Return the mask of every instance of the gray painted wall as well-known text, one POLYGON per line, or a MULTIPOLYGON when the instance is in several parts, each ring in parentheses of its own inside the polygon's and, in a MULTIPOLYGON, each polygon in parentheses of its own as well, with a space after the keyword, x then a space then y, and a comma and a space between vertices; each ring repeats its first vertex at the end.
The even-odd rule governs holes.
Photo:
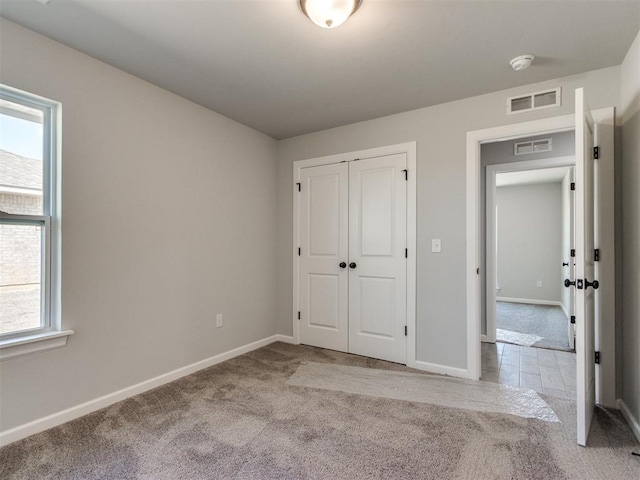
POLYGON ((622 220, 622 283, 619 287, 622 291, 622 309, 623 321, 621 334, 623 339, 622 398, 635 418, 636 422, 640 422, 640 33, 627 54, 621 67, 621 113, 623 121, 622 132, 622 193, 623 197, 622 220))
POLYGON ((292 205, 293 189, 292 162, 297 160, 417 140, 417 224, 417 252, 411 254, 417 255, 417 354, 419 360, 452 367, 466 368, 466 241, 466 133, 470 131, 571 113, 574 109, 574 89, 585 86, 591 109, 619 105, 619 66, 525 86, 381 118, 284 140, 279 142, 279 307, 279 334, 292 335, 292 205), (550 88, 560 86, 563 90, 563 103, 561 107, 514 115, 506 115, 505 103, 508 96, 550 88), (431 238, 442 238, 442 254, 431 253, 431 238))
POLYGON ((0 20, 0 79, 3 83, 62 102, 62 206, 63 210, 62 295, 63 327, 76 330, 66 347, 0 362, 0 424, 3 431, 274 334, 276 330, 277 144, 273 139, 159 88, 5 20, 0 20), (215 313, 223 312, 226 325, 215 329, 215 313))
POLYGON ((481 145, 481 164, 484 172, 487 165, 527 161, 569 156, 573 156, 575 152, 574 131, 568 131, 547 135, 542 135, 527 137, 521 139, 498 142, 494 142, 481 145), (548 152, 538 152, 529 154, 514 156, 514 143, 517 142, 538 140, 547 138, 552 138, 552 150, 548 152))
POLYGON ((561 260, 562 212, 561 183, 547 183, 543 184, 505 186, 496 188, 496 202, 498 209, 498 228, 497 281, 500 288, 497 297, 559 302, 561 298, 561 260), (537 281, 542 281, 542 287, 537 287, 537 281))

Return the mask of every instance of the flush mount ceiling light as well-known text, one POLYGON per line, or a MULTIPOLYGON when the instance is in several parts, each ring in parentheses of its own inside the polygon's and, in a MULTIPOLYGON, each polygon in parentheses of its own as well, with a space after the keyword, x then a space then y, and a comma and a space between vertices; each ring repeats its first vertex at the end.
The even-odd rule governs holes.
POLYGON ((360 6, 363 0, 298 0, 301 9, 306 16, 315 24, 323 28, 334 28, 339 26, 345 22, 360 6))
POLYGON ((527 54, 529 55, 523 55, 513 58, 510 62, 511 67, 516 71, 524 70, 530 66, 532 62, 535 58, 533 55, 527 54))

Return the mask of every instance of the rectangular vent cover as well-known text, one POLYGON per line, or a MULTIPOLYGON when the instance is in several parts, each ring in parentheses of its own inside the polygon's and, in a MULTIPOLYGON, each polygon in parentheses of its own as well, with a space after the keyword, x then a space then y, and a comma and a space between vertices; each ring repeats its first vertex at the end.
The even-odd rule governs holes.
POLYGON ((561 106, 561 86, 555 89, 507 98, 507 114, 521 113, 546 108, 561 106))
POLYGON ((521 155, 544 152, 552 151, 552 138, 547 138, 533 141, 526 141, 514 143, 514 155, 521 155))

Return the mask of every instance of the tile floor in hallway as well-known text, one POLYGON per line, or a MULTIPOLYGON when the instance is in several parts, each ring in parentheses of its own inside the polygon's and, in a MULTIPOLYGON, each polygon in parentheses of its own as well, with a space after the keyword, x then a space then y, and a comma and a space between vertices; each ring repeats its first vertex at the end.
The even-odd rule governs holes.
POLYGON ((501 343, 482 343, 482 367, 481 380, 532 389, 538 392, 565 398, 576 398, 576 360, 575 353, 501 343))

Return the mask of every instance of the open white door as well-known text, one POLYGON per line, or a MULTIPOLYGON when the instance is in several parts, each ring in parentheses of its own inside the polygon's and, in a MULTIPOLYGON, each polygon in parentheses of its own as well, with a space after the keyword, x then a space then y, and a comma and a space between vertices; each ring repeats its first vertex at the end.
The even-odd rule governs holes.
POLYGON ((575 131, 576 182, 575 201, 576 226, 575 233, 575 275, 576 352, 577 370, 577 443, 582 446, 586 445, 595 405, 594 317, 595 313, 594 289, 598 287, 594 277, 594 124, 591 113, 584 100, 584 90, 580 88, 575 90, 575 114, 576 118, 575 131))

